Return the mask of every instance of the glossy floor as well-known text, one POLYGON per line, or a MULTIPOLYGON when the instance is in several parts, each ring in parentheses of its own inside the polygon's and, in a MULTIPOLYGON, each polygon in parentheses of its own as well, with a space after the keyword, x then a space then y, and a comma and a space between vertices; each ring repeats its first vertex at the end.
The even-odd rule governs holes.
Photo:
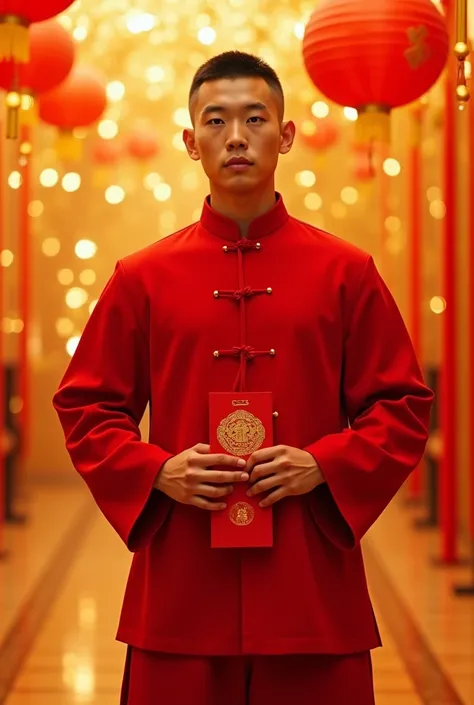
MULTIPOLYGON (((27 508, 32 518, 27 527, 9 528, 4 539, 12 556, 0 565, 0 642, 3 646, 0 676, 4 681, 4 694, 0 698, 7 705, 71 705, 81 703, 97 705, 118 705, 125 648, 113 640, 130 556, 102 517, 97 514, 83 488, 69 488, 34 488, 27 508), (8 684, 9 669, 17 675, 8 684)), ((474 705, 474 598, 455 598, 452 591, 453 582, 467 579, 470 571, 467 567, 434 568, 430 559, 438 549, 438 535, 432 532, 415 532, 412 528, 413 512, 394 502, 370 533, 364 547, 371 593, 385 646, 373 653, 377 705, 474 705)))

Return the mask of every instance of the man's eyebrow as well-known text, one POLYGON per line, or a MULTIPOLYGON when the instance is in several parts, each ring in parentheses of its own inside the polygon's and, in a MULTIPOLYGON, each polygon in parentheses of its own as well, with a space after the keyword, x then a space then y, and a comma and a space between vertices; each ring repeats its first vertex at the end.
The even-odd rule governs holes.
MULTIPOLYGON (((201 114, 204 115, 211 113, 222 113, 227 110, 224 106, 216 104, 208 104, 203 110, 201 114)), ((253 102, 255 103, 250 103, 244 106, 245 111, 260 110, 268 110, 267 106, 261 102, 253 102)))

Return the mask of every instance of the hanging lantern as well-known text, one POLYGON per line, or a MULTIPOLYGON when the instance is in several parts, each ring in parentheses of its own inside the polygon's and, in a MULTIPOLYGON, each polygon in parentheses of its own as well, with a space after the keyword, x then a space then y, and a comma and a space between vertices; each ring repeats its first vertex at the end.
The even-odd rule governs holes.
POLYGON ((340 105, 355 108, 359 115, 356 125, 356 139, 360 142, 375 141, 389 142, 389 117, 392 109, 410 103, 425 94, 437 80, 446 64, 449 50, 449 39, 445 19, 431 0, 387 0, 375 2, 364 0, 321 0, 311 17, 306 27, 302 48, 305 67, 314 85, 329 99, 340 105))
POLYGON ((23 64, 17 64, 11 60, 0 62, 0 87, 7 91, 7 105, 13 94, 19 94, 21 100, 15 100, 14 107, 10 107, 7 111, 7 138, 16 138, 18 134, 18 126, 19 108, 21 104, 21 116, 25 123, 31 124, 34 112, 33 108, 35 97, 54 88, 66 79, 73 66, 75 55, 75 44, 69 32, 56 20, 49 20, 44 22, 34 24, 29 27, 30 60, 23 64))
POLYGON ((143 177, 149 171, 150 167, 150 163, 157 155, 159 151, 159 145, 157 136, 154 130, 144 124, 143 126, 137 126, 126 136, 126 146, 127 152, 139 165, 140 171, 143 177))
POLYGON ((77 128, 85 128, 89 127, 99 120, 107 107, 106 82, 103 76, 94 69, 88 66, 75 65, 64 82, 51 91, 41 95, 38 100, 39 116, 42 121, 59 129, 58 141, 56 146, 58 154, 62 159, 79 160, 82 152, 80 140, 72 133, 77 128))
POLYGON ((329 118, 319 119, 315 119, 303 121, 300 129, 300 133, 306 145, 317 151, 324 151, 336 144, 339 138, 339 131, 337 125, 329 118))
POLYGON ((107 139, 98 139, 92 146, 91 156, 94 165, 92 175, 93 187, 100 188, 110 185, 111 177, 111 172, 116 168, 123 156, 123 145, 121 141, 117 139, 105 140, 107 139))
POLYGON ((70 7, 75 0, 0 0, 0 61, 12 59, 18 63, 27 63, 30 58, 29 34, 28 29, 33 23, 42 22, 58 15, 70 7))
POLYGON ((146 126, 138 126, 131 131, 127 136, 126 141, 126 147, 129 155, 139 161, 147 162, 154 158, 158 153, 159 149, 157 136, 154 130, 146 126))
POLYGON ((316 153, 316 167, 320 169, 324 168, 326 164, 328 150, 338 142, 339 138, 339 128, 331 118, 327 117, 322 119, 313 118, 308 120, 304 120, 300 127, 300 134, 304 144, 316 153))

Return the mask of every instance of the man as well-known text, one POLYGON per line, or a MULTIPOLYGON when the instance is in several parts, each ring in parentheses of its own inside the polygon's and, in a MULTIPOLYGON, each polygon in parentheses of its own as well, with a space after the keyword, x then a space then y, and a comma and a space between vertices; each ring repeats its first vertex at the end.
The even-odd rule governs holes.
POLYGON ((293 122, 284 120, 284 94, 275 71, 254 56, 228 51, 200 67, 191 86, 189 104, 193 127, 183 133, 190 158, 200 160, 211 185, 200 221, 120 261, 95 308, 54 400, 71 458, 105 516, 134 554, 117 637, 129 645, 121 705, 372 705, 373 701, 370 650, 381 645, 365 581, 360 541, 418 463, 426 443, 432 392, 425 386, 401 315, 369 256, 341 240, 289 216, 273 179, 279 156, 290 151, 296 133, 293 122), (235 454, 210 453, 209 392, 271 392, 274 410, 273 445, 254 451, 246 462, 235 454), (212 548, 209 535, 213 512, 222 512, 242 482, 273 516, 273 545, 268 548, 212 548), (150 443, 140 440, 139 424, 150 402, 150 443))

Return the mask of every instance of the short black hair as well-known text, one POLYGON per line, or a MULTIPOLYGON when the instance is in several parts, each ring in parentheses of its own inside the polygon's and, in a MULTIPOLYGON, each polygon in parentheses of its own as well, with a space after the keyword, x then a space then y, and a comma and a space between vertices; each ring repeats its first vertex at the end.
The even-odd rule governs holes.
POLYGON ((274 69, 263 60, 255 55, 234 50, 222 53, 213 57, 203 64, 196 72, 192 81, 189 93, 189 107, 195 94, 204 83, 224 79, 232 79, 248 77, 262 78, 277 94, 281 103, 282 116, 284 111, 284 92, 279 78, 274 69))

